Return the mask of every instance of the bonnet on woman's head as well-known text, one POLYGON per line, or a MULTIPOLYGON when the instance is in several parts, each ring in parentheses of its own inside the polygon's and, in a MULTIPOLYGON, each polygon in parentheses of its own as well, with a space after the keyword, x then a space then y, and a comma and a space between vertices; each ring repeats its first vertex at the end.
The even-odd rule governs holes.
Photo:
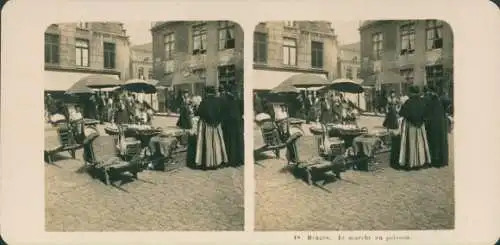
POLYGON ((420 91, 419 87, 415 85, 411 85, 409 88, 408 93, 410 96, 414 96, 419 94, 420 92, 420 91))

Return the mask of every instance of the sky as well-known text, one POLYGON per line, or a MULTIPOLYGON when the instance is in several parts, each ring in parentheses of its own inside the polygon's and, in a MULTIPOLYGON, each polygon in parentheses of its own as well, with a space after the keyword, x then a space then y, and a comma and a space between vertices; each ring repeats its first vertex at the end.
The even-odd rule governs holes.
MULTIPOLYGON (((152 41, 151 31, 150 33, 151 22, 147 21, 134 21, 132 22, 123 22, 131 41, 132 45, 137 45, 147 43, 152 41)), ((339 43, 340 45, 358 42, 359 38, 358 26, 360 21, 356 21, 341 21, 343 22, 336 21, 332 21, 332 24, 338 37, 339 43)))

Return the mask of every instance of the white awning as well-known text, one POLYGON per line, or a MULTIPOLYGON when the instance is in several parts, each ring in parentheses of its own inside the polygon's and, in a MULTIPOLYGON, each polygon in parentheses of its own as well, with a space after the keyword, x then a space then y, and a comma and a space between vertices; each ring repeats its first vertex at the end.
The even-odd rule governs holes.
POLYGON ((252 76, 253 84, 253 89, 256 90, 271 90, 293 75, 302 74, 304 73, 299 72, 292 72, 278 71, 262 70, 254 69, 253 72, 252 76))
MULTIPOLYGON (((77 72, 53 71, 44 71, 44 90, 49 91, 66 91, 74 84, 82 78, 92 74, 87 73, 77 72)), ((116 78, 114 79, 119 79, 118 75, 102 74, 100 75, 116 78)))
POLYGON ((317 91, 325 87, 326 86, 319 86, 317 87, 300 88, 297 88, 302 91, 302 90, 306 91, 304 90, 311 91, 317 91))

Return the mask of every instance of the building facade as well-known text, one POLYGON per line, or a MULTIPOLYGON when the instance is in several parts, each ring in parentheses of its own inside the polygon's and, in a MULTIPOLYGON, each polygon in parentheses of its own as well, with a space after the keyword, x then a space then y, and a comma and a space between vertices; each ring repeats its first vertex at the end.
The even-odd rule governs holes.
POLYGON ((359 42, 355 43, 349 44, 339 46, 339 54, 337 60, 337 77, 342 78, 355 79, 353 80, 361 79, 361 68, 360 43, 359 42))
POLYGON ((154 76, 153 69, 153 60, 152 49, 153 43, 145 43, 147 44, 135 45, 130 47, 130 77, 135 78, 148 80, 152 80, 154 76))
POLYGON ((253 78, 253 88, 257 91, 269 91, 291 76, 303 73, 312 73, 331 79, 335 77, 337 70, 338 45, 336 36, 330 22, 320 21, 276 21, 259 23, 254 31, 253 78))
POLYGON ((422 87, 426 85, 432 85, 437 88, 439 92, 447 93, 451 98, 453 94, 453 35, 451 27, 443 21, 435 20, 388 20, 384 21, 366 21, 362 23, 359 29, 361 39, 362 77, 366 84, 372 86, 376 89, 393 89, 398 93, 405 93, 408 86, 413 84, 422 87))
POLYGON ((117 22, 82 22, 78 23, 66 23, 50 25, 45 31, 44 80, 45 91, 65 91, 80 79, 91 74, 99 74, 113 77, 124 80, 129 78, 129 39, 122 24, 117 22))
POLYGON ((182 90, 187 90, 194 94, 203 95, 205 86, 223 86, 242 95, 243 91, 243 49, 244 37, 242 28, 236 23, 229 21, 173 21, 169 22, 154 22, 151 29, 153 43, 152 48, 153 52, 153 77, 163 86, 170 87, 177 93, 182 90))

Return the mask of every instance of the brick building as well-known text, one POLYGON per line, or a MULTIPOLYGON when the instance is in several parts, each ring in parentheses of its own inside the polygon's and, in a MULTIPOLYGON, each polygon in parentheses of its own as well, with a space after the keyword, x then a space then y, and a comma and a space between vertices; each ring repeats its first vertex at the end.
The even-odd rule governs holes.
POLYGON ((243 45, 244 37, 242 28, 236 23, 229 21, 173 21, 169 22, 154 22, 151 29, 153 44, 153 77, 163 86, 170 87, 176 92, 186 89, 193 94, 203 94, 205 86, 226 86, 242 94, 243 90, 243 45))
POLYGON ((453 35, 451 27, 445 22, 437 20, 385 20, 383 21, 366 21, 362 23, 359 29, 361 40, 362 72, 361 76, 365 80, 365 84, 380 89, 394 89, 398 93, 404 93, 409 85, 414 84, 420 86, 431 84, 438 88, 439 92, 445 92, 453 97, 453 35))
POLYGON ((336 36, 330 22, 322 21, 276 21, 259 23, 254 31, 253 78, 253 89, 256 91, 268 91, 275 87, 288 78, 296 74, 307 73, 312 73, 332 79, 337 71, 337 60, 338 52, 336 36))
POLYGON ((95 74, 99 74, 113 77, 124 80, 129 78, 129 40, 122 23, 114 22, 81 22, 79 23, 64 23, 51 25, 45 30, 44 85, 45 90, 54 92, 67 90, 69 88, 80 79, 88 75, 95 74))

